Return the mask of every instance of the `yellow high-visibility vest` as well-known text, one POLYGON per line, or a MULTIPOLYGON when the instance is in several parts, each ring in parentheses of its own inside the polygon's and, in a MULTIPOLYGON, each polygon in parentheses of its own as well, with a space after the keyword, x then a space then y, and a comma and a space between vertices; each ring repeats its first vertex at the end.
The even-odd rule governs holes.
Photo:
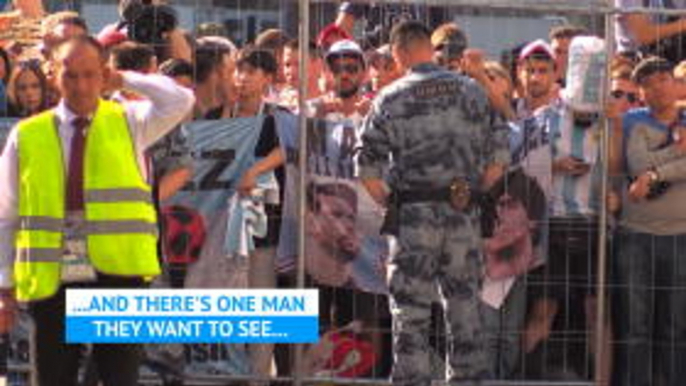
MULTIPOLYGON (((96 270, 111 275, 135 277, 159 275, 160 270, 156 249, 157 232, 156 215, 152 202, 151 189, 141 174, 124 110, 119 104, 101 100, 88 131, 84 153, 84 215, 88 258, 96 270)), ((51 110, 18 123, 18 178, 19 224, 15 242, 16 254, 14 269, 15 291, 18 300, 29 301, 51 297, 60 286, 61 262, 63 253, 66 194, 64 159, 55 113, 51 110)))

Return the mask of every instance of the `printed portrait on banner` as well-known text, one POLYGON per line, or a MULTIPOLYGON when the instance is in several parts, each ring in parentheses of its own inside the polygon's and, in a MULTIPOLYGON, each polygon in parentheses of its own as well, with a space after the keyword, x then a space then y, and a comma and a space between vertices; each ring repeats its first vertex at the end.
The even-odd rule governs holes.
MULTIPOLYGON (((372 199, 356 177, 355 157, 360 145, 359 134, 354 126, 343 123, 312 119, 308 120, 306 206, 306 274, 316 282, 335 287, 347 287, 374 293, 385 293, 385 267, 388 254, 387 240, 379 232, 383 216, 382 208, 372 199)), ((293 270, 297 247, 297 219, 295 215, 298 193, 298 165, 297 136, 283 140, 287 156, 287 175, 284 214, 277 264, 281 271, 293 270)))

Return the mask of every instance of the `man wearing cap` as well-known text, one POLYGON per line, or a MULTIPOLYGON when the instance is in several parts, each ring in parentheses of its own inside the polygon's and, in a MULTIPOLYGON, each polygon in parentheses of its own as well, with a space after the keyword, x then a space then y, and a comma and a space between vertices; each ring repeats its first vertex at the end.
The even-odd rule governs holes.
POLYGON ((633 181, 625 192, 617 241, 617 252, 613 262, 617 290, 613 305, 616 337, 615 373, 620 385, 681 385, 686 377, 686 320, 682 315, 686 307, 686 293, 683 288, 686 281, 686 265, 683 260, 686 248, 686 167, 686 113, 677 107, 678 89, 672 73, 672 65, 664 59, 650 58, 639 63, 632 76, 647 107, 630 110, 622 119, 624 138, 624 160, 625 172, 633 181))
MULTIPOLYGON (((537 108, 532 116, 520 122, 512 137, 516 138, 517 148, 513 150, 517 161, 529 173, 537 177, 547 196, 549 202, 546 245, 545 264, 532 269, 527 275, 527 289, 530 307, 526 326, 523 336, 523 348, 528 356, 527 363, 536 364, 527 366, 528 375, 537 378, 544 378, 553 372, 563 372, 584 380, 592 376, 590 363, 593 357, 602 351, 590 345, 590 337, 595 336, 599 328, 593 319, 596 289, 597 245, 601 202, 602 160, 600 156, 600 133, 602 128, 598 110, 583 110, 573 103, 577 96, 594 91, 585 87, 568 90, 559 100, 537 108), (584 331, 584 336, 562 342, 558 337, 569 331, 584 331)), ((534 74, 529 74, 527 88, 533 97, 544 89, 541 85, 550 81, 547 76, 535 78, 534 74)), ((594 370, 606 375, 608 368, 594 370)), ((540 48, 538 54, 550 59, 540 48)), ((534 49, 529 57, 537 55, 534 49)))
POLYGON ((324 27, 319 33, 316 40, 318 47, 325 52, 329 50, 332 45, 338 41, 343 40, 351 40, 352 36, 344 29, 334 23, 332 23, 324 27))
POLYGON ((550 371, 560 365, 571 372, 576 371, 581 377, 587 367, 585 351, 573 351, 578 345, 553 341, 549 346, 540 344, 550 336, 552 330, 573 319, 567 314, 572 309, 575 327, 585 328, 584 309, 585 294, 582 289, 575 287, 575 292, 568 291, 567 281, 572 274, 585 269, 583 277, 589 277, 595 234, 597 171, 597 145, 594 122, 588 119, 576 121, 574 111, 564 106, 557 95, 557 77, 555 56, 551 47, 542 40, 536 40, 523 47, 517 59, 517 73, 523 94, 516 104, 517 121, 511 127, 510 139, 513 163, 535 178, 555 207, 549 215, 555 216, 555 224, 550 226, 553 233, 549 247, 547 264, 533 268, 526 276, 526 290, 529 307, 521 343, 525 354, 539 356, 526 363, 541 363, 541 366, 528 366, 527 371, 534 371, 531 376, 546 377, 544 371, 550 371), (567 360, 570 352, 574 352, 575 363, 567 360), (561 310, 570 303, 574 303, 575 308, 565 307, 566 312, 562 314, 561 310), (549 349, 555 355, 545 356, 549 349), (568 246, 572 252, 566 254, 568 246), (575 142, 570 141, 573 134, 575 142), (574 271, 568 269, 573 265, 574 271))
POLYGON ((429 342, 431 303, 436 296, 440 296, 446 320, 447 338, 447 378, 452 381, 472 381, 490 378, 493 374, 493 364, 489 362, 479 305, 478 290, 481 271, 480 245, 476 211, 472 202, 474 192, 490 187, 502 173, 503 167, 509 160, 506 127, 498 122, 483 91, 473 80, 442 68, 434 63, 429 30, 422 23, 410 21, 396 25, 391 34, 391 48, 397 63, 406 71, 406 75, 389 86, 378 95, 363 125, 362 147, 358 160, 362 181, 372 197, 397 215, 398 222, 387 221, 386 229, 398 238, 399 251, 389 261, 388 276, 394 339, 394 362, 392 380, 394 384, 426 386, 436 377, 431 371, 429 342))
MULTIPOLYGON (((356 234, 354 214, 349 217, 352 200, 350 198, 347 205, 343 200, 335 214, 340 215, 347 212, 350 221, 343 221, 348 225, 340 232, 347 233, 340 241, 344 244, 332 245, 327 248, 321 243, 313 242, 307 266, 307 273, 322 294, 331 294, 330 298, 324 295, 320 308, 321 314, 337 314, 334 321, 324 321, 326 329, 343 326, 354 320, 361 321, 364 333, 375 352, 380 353, 384 351, 384 345, 382 332, 390 330, 390 319, 385 312, 376 311, 378 307, 385 299, 374 293, 363 291, 369 289, 364 283, 353 280, 349 273, 352 263, 359 260, 361 251, 367 250, 370 240, 361 238, 356 234), (330 270, 332 262, 347 269, 340 269, 335 273, 330 270)), ((332 81, 331 91, 323 97, 309 101, 309 114, 314 117, 326 120, 327 141, 327 146, 321 155, 323 159, 329 154, 338 154, 339 161, 336 166, 323 168, 317 176, 330 175, 342 180, 351 180, 356 177, 354 158, 356 149, 360 147, 360 126, 369 108, 370 100, 364 94, 362 89, 363 83, 366 79, 367 65, 364 53, 358 44, 351 40, 339 40, 331 46, 325 57, 326 70, 332 81)), ((316 210, 310 216, 318 218, 308 222, 308 226, 311 236, 335 229, 336 222, 327 221, 325 211, 316 210)), ((377 372, 383 365, 384 361, 380 360, 374 364, 377 372)), ((338 189, 343 190, 346 185, 342 185, 338 189)))
POLYGON ((515 112, 517 119, 522 119, 527 118, 533 115, 540 109, 544 108, 549 105, 557 99, 556 74, 556 64, 555 55, 550 46, 544 41, 539 39, 526 45, 520 52, 517 63, 517 76, 520 84, 523 90, 523 95, 520 99, 516 101, 515 112))
POLYGON ((363 82, 365 81, 367 68, 364 53, 358 44, 351 40, 342 40, 333 44, 325 56, 326 69, 333 82, 332 91, 323 97, 309 101, 310 115, 316 117, 338 122, 345 122, 354 128, 359 127, 363 118, 366 114, 370 103, 369 99, 364 98, 362 91, 363 82))
MULTIPOLYGON (((0 160, 0 272, 0 331, 5 332, 12 326, 16 309, 15 299, 26 303, 35 323, 36 367, 39 386, 76 386, 82 346, 65 344, 65 288, 139 288, 144 286, 144 278, 155 277, 160 271, 157 255, 157 228, 150 187, 146 174, 144 150, 174 128, 193 107, 193 94, 164 76, 116 72, 107 69, 104 49, 91 37, 72 38, 56 48, 54 55, 57 83, 63 97, 56 108, 21 122, 12 130, 0 160), (149 102, 123 105, 99 99, 105 89, 119 89, 124 87, 149 98, 149 102)), ((104 386, 137 386, 141 354, 139 346, 123 344, 119 345, 95 345, 93 356, 104 386)))

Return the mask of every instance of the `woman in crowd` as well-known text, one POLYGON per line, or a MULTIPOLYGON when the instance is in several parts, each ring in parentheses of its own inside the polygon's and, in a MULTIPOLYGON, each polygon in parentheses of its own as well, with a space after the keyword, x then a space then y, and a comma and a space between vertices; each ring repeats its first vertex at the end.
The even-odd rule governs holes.
POLYGON ((49 107, 49 102, 47 97, 48 89, 46 76, 41 69, 38 61, 25 61, 18 64, 11 73, 8 84, 7 91, 9 102, 9 116, 21 118, 27 117, 43 111, 49 107))

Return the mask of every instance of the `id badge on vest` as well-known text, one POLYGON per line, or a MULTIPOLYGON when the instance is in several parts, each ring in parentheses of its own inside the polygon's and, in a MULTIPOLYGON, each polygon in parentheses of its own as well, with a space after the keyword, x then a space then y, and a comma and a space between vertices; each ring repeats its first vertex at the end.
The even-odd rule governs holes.
POLYGON ((64 242, 64 250, 61 265, 61 280, 63 283, 84 282, 91 282, 96 280, 96 273, 94 268, 88 259, 86 241, 84 229, 85 222, 83 220, 82 214, 71 214, 67 216, 65 237, 64 242))

